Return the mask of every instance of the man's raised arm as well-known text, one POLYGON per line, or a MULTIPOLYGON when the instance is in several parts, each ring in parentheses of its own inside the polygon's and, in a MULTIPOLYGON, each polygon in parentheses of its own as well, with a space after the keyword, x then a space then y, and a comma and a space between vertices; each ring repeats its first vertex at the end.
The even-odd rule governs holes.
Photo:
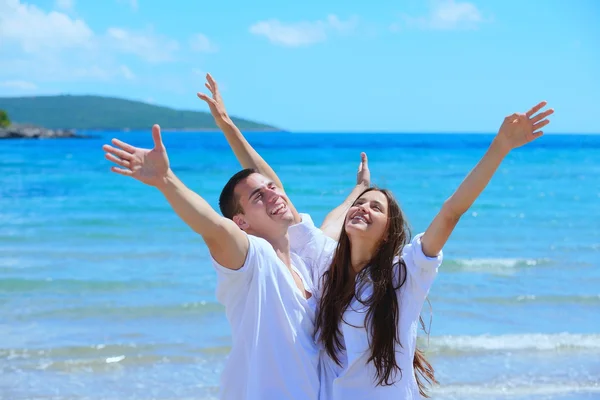
POLYGON ((132 146, 117 139, 111 141, 117 148, 104 144, 105 157, 122 168, 112 167, 112 172, 131 177, 160 190, 176 213, 189 227, 202 236, 208 247, 213 258, 221 265, 230 269, 239 269, 243 265, 248 251, 249 243, 246 234, 232 221, 221 216, 201 197, 189 189, 178 179, 170 168, 167 153, 161 137, 159 125, 153 125, 152 132, 154 144, 154 149, 144 149, 132 146))
MULTIPOLYGON (((202 93, 197 93, 198 97, 207 103, 218 127, 224 134, 237 159, 243 168, 253 168, 263 175, 271 179, 279 187, 285 192, 284 186, 278 176, 270 166, 248 142, 241 132, 233 122, 227 112, 222 98, 219 91, 218 85, 211 75, 207 73, 206 77, 207 81, 205 85, 211 93, 212 97, 202 93)), ((295 223, 299 223, 301 218, 290 200, 290 208, 294 217, 295 223)))

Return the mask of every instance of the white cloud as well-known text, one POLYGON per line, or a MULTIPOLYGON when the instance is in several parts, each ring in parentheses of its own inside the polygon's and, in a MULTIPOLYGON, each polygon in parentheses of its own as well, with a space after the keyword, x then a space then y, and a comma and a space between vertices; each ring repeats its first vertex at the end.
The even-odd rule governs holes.
POLYGON ((71 18, 67 14, 55 11, 46 12, 32 5, 22 3, 18 0, 0 0, 0 43, 13 44, 21 48, 25 53, 43 55, 51 54, 56 56, 57 51, 67 49, 71 50, 76 49, 100 52, 102 56, 116 52, 136 55, 149 62, 162 62, 174 60, 174 54, 179 48, 177 41, 149 32, 133 32, 117 27, 110 27, 104 35, 96 35, 83 20, 71 18))
POLYGON ((136 0, 116 0, 119 2, 117 3, 129 5, 130 7, 133 11, 137 11, 139 8, 138 1, 136 0))
POLYGON ((21 4, 19 0, 2 0, 0 4, 0 43, 13 43, 18 45, 27 53, 34 53, 47 52, 78 47, 84 47, 90 44, 93 36, 93 32, 82 19, 74 19, 63 13, 52 11, 47 13, 33 5, 21 4))
POLYGON ((135 79, 135 76, 127 66, 123 65, 116 67, 101 65, 93 65, 89 66, 80 66, 82 67, 77 66, 70 71, 71 78, 78 79, 92 79, 98 81, 109 81, 115 78, 123 78, 127 80, 131 80, 135 79))
POLYGON ((1 87, 20 90, 26 91, 31 90, 36 90, 38 86, 34 83, 26 81, 18 80, 10 80, 12 81, 8 81, 0 82, 0 87, 1 87))
POLYGON ((122 76, 125 78, 129 80, 132 80, 136 78, 132 71, 126 66, 125 65, 121 65, 119 68, 119 70, 122 76))
POLYGON ((120 28, 113 27, 108 29, 106 36, 108 40, 109 46, 120 52, 132 54, 136 55, 149 62, 155 63, 173 61, 175 57, 174 53, 179 49, 179 45, 177 41, 161 36, 149 32, 145 33, 139 33, 133 32, 120 28))
MULTIPOLYGON (((29 91, 38 93, 48 87, 56 87, 55 83, 70 82, 93 82, 122 83, 130 81, 142 81, 144 76, 144 63, 164 63, 181 59, 185 51, 191 52, 190 46, 197 51, 215 51, 216 47, 209 39, 199 34, 191 37, 184 50, 176 40, 162 35, 150 28, 142 31, 131 30, 124 27, 114 26, 106 30, 94 32, 84 20, 67 13, 64 8, 75 5, 75 0, 53 0, 48 4, 55 7, 54 10, 32 5, 25 0, 0 0, 0 74, 0 91, 9 92, 29 91), (141 76, 136 73, 140 70, 141 76)), ((166 87, 184 91, 186 86, 179 76, 170 81, 170 76, 166 76, 152 85, 166 87)), ((153 68, 153 75, 157 69, 153 68)))
MULTIPOLYGON (((429 15, 418 17, 403 15, 404 22, 409 27, 415 27, 423 29, 443 30, 464 29, 473 29, 485 21, 482 14, 474 4, 467 2, 463 2, 452 0, 435 0, 432 3, 429 15)), ((393 32, 400 29, 400 24, 392 24, 390 28, 393 32)))
POLYGON ((355 16, 351 17, 349 20, 345 21, 340 20, 336 15, 329 15, 327 18, 327 24, 334 30, 341 32, 345 32, 345 33, 353 31, 357 27, 358 23, 358 18, 355 16))
POLYGON ((110 79, 114 74, 109 70, 105 68, 101 67, 97 65, 93 65, 89 66, 75 67, 70 72, 72 77, 76 79, 92 79, 100 81, 106 81, 110 79))
POLYGON ((68 11, 73 9, 75 0, 56 0, 55 3, 57 8, 62 9, 68 11))
POLYGON ((352 31, 356 26, 358 21, 355 17, 347 21, 342 21, 335 15, 329 15, 325 21, 304 21, 292 23, 284 23, 276 19, 272 19, 258 22, 251 26, 249 30, 252 34, 266 37, 271 43, 288 47, 295 47, 306 46, 325 41, 330 33, 346 33, 352 31))
POLYGON ((190 48, 192 51, 208 53, 217 51, 217 47, 203 34, 199 33, 192 36, 189 41, 190 48))
POLYGON ((206 74, 206 72, 198 68, 193 68, 192 70, 192 74, 196 76, 200 76, 204 77, 206 74))

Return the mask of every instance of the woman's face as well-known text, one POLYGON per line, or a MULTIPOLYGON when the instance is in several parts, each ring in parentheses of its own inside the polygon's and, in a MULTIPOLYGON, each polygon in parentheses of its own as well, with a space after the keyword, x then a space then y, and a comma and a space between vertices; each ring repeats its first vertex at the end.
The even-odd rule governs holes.
POLYGON ((383 193, 377 190, 371 190, 360 196, 346 214, 345 227, 346 232, 351 240, 355 237, 367 242, 370 246, 380 242, 384 237, 388 223, 388 199, 383 193))

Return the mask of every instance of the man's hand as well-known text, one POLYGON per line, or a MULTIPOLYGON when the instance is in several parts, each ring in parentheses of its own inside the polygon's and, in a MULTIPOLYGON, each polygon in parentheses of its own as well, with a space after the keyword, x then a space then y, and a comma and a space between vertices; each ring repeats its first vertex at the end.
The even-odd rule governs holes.
POLYGON ((160 128, 157 124, 152 127, 152 135, 154 143, 154 149, 145 149, 132 146, 117 139, 112 139, 112 143, 120 148, 116 148, 109 145, 104 145, 102 150, 106 151, 105 158, 122 167, 120 168, 114 166, 110 169, 116 173, 123 175, 132 177, 150 186, 159 187, 165 183, 170 169, 166 149, 162 141, 160 128))
POLYGON ((216 82, 209 73, 206 76, 207 81, 205 85, 211 93, 212 97, 200 92, 196 94, 200 99, 204 100, 208 105, 212 115, 214 118, 216 123, 219 128, 223 129, 222 126, 230 121, 230 119, 225 108, 222 98, 220 94, 217 82, 216 82))
POLYGON ((555 111, 550 109, 536 115, 534 115, 544 107, 548 103, 544 101, 536 105, 526 113, 516 113, 506 117, 495 139, 507 153, 515 148, 520 147, 542 136, 543 135, 542 128, 547 125, 550 121, 546 118, 555 111))
POLYGON ((370 171, 368 165, 368 159, 366 153, 362 152, 361 155, 361 162, 359 165, 357 175, 357 185, 361 185, 365 187, 365 189, 370 187, 370 171))

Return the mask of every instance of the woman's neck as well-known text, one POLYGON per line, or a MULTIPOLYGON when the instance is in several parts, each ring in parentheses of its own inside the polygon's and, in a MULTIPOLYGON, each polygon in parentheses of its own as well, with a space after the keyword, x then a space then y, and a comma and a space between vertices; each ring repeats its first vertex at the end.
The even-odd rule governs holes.
POLYGON ((362 269, 366 267, 370 260, 373 258, 375 249, 367 245, 364 240, 358 239, 360 240, 356 240, 354 244, 351 241, 351 264, 354 275, 358 274, 362 269))

